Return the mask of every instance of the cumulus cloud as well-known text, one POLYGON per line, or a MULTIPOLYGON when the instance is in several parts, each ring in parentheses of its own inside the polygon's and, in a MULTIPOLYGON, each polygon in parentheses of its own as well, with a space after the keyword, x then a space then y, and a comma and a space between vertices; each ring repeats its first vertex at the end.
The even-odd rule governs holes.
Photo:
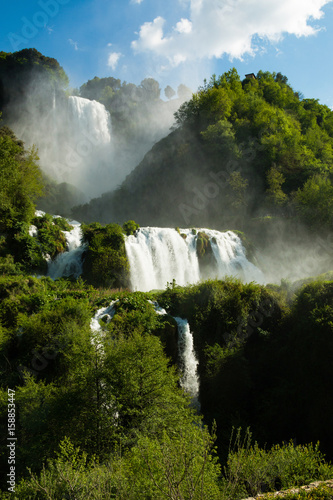
POLYGON ((175 30, 180 33, 190 33, 192 30, 192 22, 187 19, 182 18, 176 25, 175 30))
POLYGON ((273 42, 278 42, 286 34, 294 35, 298 37, 312 35, 316 33, 318 29, 308 22, 320 19, 323 15, 322 7, 333 0, 266 0, 188 0, 187 7, 189 11, 187 18, 181 18, 172 29, 165 30, 166 20, 161 17, 157 17, 151 22, 144 23, 140 28, 137 40, 132 42, 132 48, 137 52, 150 52, 168 59, 172 65, 177 65, 183 62, 197 59, 214 57, 219 58, 226 54, 231 58, 241 58, 246 54, 254 54, 255 50, 253 39, 254 35, 273 42))
POLYGON ((121 53, 117 52, 113 52, 109 54, 108 59, 108 66, 111 67, 112 70, 115 70, 119 61, 119 60, 122 55, 121 53))

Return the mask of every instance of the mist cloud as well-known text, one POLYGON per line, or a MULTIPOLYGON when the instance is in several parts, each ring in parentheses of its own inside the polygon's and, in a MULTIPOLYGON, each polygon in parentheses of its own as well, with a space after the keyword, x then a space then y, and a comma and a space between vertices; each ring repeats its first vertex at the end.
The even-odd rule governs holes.
POLYGON ((121 53, 113 52, 109 54, 108 59, 108 66, 111 67, 112 70, 115 70, 118 64, 119 60, 122 55, 121 53))
POLYGON ((280 41, 285 34, 294 35, 298 37, 314 35, 319 29, 308 22, 322 18, 324 14, 321 9, 333 0, 282 0, 278 2, 270 0, 189 0, 188 5, 188 18, 182 18, 169 30, 165 30, 166 20, 160 16, 141 25, 137 40, 132 41, 132 47, 135 52, 148 52, 167 59, 171 65, 176 66, 182 62, 214 57, 219 58, 226 54, 231 58, 240 58, 247 54, 253 55, 256 49, 253 43, 253 37, 258 36, 273 42, 280 41))

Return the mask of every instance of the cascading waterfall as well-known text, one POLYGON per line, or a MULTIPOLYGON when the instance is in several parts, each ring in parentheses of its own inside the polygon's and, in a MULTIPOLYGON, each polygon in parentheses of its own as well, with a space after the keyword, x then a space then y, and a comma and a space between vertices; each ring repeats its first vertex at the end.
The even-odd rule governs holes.
POLYGON ((89 193, 89 197, 96 196, 105 190, 106 185, 112 185, 114 174, 110 169, 110 165, 112 161, 112 128, 110 115, 102 103, 75 96, 68 97, 68 117, 67 126, 70 134, 64 144, 61 161, 62 169, 66 175, 66 181, 76 186, 84 192, 89 193))
POLYGON ((80 223, 76 221, 69 221, 69 224, 73 226, 72 230, 63 232, 66 238, 67 246, 68 250, 58 255, 53 261, 49 261, 48 266, 48 275, 53 279, 70 276, 72 275, 76 278, 82 274, 82 255, 87 247, 85 244, 82 244, 82 232, 80 223))
POLYGON ((195 355, 194 349, 193 338, 188 321, 179 317, 175 317, 178 327, 178 346, 182 373, 181 384, 185 391, 191 395, 192 399, 192 404, 199 409, 200 408, 199 399, 199 378, 197 372, 198 362, 195 355))
POLYGON ((90 327, 93 332, 100 332, 101 330, 100 320, 102 320, 107 324, 111 321, 116 311, 116 309, 115 304, 120 301, 119 300, 119 299, 112 301, 111 301, 110 305, 106 307, 98 309, 90 323, 90 327))
POLYGON ((175 280, 177 284, 182 286, 195 283, 201 279, 214 278, 221 279, 228 275, 241 277, 245 282, 255 281, 262 284, 265 280, 263 273, 246 258, 246 252, 239 237, 231 231, 223 233, 217 231, 205 229, 197 229, 208 235, 215 262, 209 269, 205 268, 204 273, 200 271, 199 259, 197 253, 197 240, 198 236, 189 229, 180 229, 178 233, 175 229, 167 228, 145 227, 139 229, 135 235, 128 236, 125 243, 127 256, 130 264, 130 274, 131 286, 133 290, 148 291, 154 289, 163 289, 167 284, 175 280))
POLYGON ((115 304, 119 302, 119 299, 111 301, 110 305, 106 307, 98 309, 90 323, 90 328, 92 332, 92 337, 91 341, 92 343, 100 353, 104 353, 103 344, 101 338, 103 335, 103 331, 100 322, 101 320, 106 324, 110 323, 116 311, 115 304))
MULTIPOLYGON (((179 317, 173 317, 177 323, 178 331, 178 350, 181 367, 182 376, 181 379, 181 385, 184 390, 191 395, 192 401, 192 405, 200 411, 199 394, 199 378, 197 372, 198 362, 195 355, 193 338, 188 321, 179 317)), ((161 308, 157 302, 148 300, 154 307, 156 313, 160 315, 166 315, 167 313, 165 309, 161 308)))
POLYGON ((85 137, 88 142, 94 142, 99 145, 111 143, 111 121, 110 116, 103 104, 100 103, 94 100, 90 100, 76 96, 69 96, 69 106, 71 117, 73 131, 77 136, 78 140, 82 140, 85 137))
POLYGON ((189 230, 186 240, 181 237, 175 229, 165 228, 140 228, 136 235, 132 235, 127 238, 125 243, 127 256, 130 264, 130 276, 132 288, 134 290, 148 291, 152 289, 160 289, 165 287, 168 282, 172 282, 174 278, 178 285, 184 285, 198 281, 200 278, 199 263, 196 253, 195 238, 189 230))
POLYGON ((106 190, 106 186, 111 189, 121 178, 113 179, 117 176, 115 167, 112 167, 113 157, 113 148, 111 118, 104 105, 98 102, 75 96, 66 97, 62 94, 54 91, 47 102, 43 102, 42 107, 27 105, 29 111, 27 120, 24 113, 18 122, 11 125, 16 134, 29 146, 37 145, 41 169, 58 183, 68 183, 76 187, 82 199, 78 203, 82 203, 95 196, 99 195, 106 190))

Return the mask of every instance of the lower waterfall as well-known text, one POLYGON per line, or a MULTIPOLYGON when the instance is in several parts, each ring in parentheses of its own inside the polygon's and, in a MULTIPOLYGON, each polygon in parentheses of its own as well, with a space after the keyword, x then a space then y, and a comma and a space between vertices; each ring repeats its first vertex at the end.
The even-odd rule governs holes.
POLYGON ((63 231, 66 238, 67 246, 67 251, 60 254, 52 261, 49 261, 48 266, 48 275, 53 279, 70 276, 72 275, 77 279, 82 273, 82 255, 87 247, 82 244, 82 234, 81 225, 75 221, 68 222, 74 227, 71 231, 63 231))
POLYGON ((179 355, 181 362, 181 372, 182 370, 181 385, 184 390, 190 394, 192 398, 192 404, 200 410, 199 395, 199 378, 197 372, 198 362, 195 355, 193 340, 193 336, 190 330, 188 321, 179 317, 175 317, 178 327, 178 343, 179 355))
MULTIPOLYGON (((197 372, 198 362, 195 355, 193 338, 188 321, 179 317, 173 317, 177 323, 178 331, 178 351, 180 362, 180 367, 182 375, 180 380, 181 386, 192 398, 192 405, 200 411, 199 392, 199 378, 197 372)), ((161 308, 157 302, 148 300, 154 307, 156 313, 160 315, 166 315, 167 313, 165 309, 161 308)))
POLYGON ((246 251, 239 236, 231 231, 221 232, 213 230, 201 229, 194 231, 190 229, 181 229, 177 230, 170 228, 144 227, 139 229, 135 235, 128 236, 125 243, 127 256, 130 264, 130 278, 132 290, 148 291, 154 289, 162 289, 174 280, 179 285, 193 284, 203 279, 213 278, 221 279, 228 275, 240 277, 246 282, 256 281, 263 284, 265 280, 263 273, 246 258, 246 251), (213 261, 209 267, 205 267, 204 272, 200 268, 200 262, 197 251, 198 232, 204 233, 209 239, 213 257, 213 261))

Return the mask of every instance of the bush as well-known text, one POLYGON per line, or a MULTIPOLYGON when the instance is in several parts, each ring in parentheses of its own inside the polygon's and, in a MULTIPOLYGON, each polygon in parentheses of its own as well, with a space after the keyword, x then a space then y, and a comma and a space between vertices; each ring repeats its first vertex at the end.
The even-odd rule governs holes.
POLYGON ((333 466, 325 462, 324 456, 319 449, 319 443, 295 446, 292 441, 287 444, 273 446, 270 450, 259 448, 257 443, 251 444, 251 433, 247 430, 243 439, 241 435, 241 429, 238 430, 230 447, 225 473, 225 489, 232 493, 232 498, 244 498, 250 496, 255 496, 265 491, 271 491, 304 485, 316 480, 322 480, 329 479, 333 474, 333 466))
POLYGON ((116 224, 110 224, 103 226, 98 223, 83 226, 84 239, 89 245, 83 266, 83 278, 89 283, 95 286, 100 286, 114 288, 127 286, 129 279, 129 264, 126 256, 124 235, 121 227, 116 224))
POLYGON ((136 223, 132 220, 130 220, 126 222, 122 225, 124 231, 127 236, 132 235, 133 235, 136 230, 140 227, 139 224, 136 223))

